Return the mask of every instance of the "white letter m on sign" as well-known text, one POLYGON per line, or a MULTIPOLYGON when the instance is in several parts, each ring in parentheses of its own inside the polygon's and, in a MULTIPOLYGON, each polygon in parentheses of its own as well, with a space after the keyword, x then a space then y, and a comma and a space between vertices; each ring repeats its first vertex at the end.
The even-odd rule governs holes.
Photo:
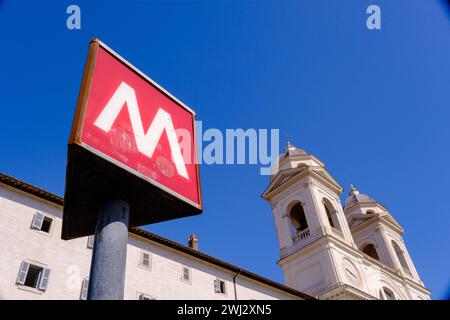
POLYGON ((170 114, 159 107, 157 113, 150 126, 146 134, 144 130, 136 97, 135 90, 124 82, 122 82, 106 105, 94 124, 96 126, 108 134, 118 115, 125 104, 127 105, 133 131, 136 141, 137 149, 147 157, 151 158, 161 137, 163 131, 166 131, 171 151, 172 158, 175 164, 178 174, 184 178, 189 179, 176 134, 170 114))

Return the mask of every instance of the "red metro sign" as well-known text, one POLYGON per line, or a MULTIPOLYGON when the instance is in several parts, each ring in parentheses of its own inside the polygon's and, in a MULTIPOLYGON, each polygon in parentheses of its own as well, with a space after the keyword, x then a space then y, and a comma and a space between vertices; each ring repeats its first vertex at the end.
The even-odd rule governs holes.
POLYGON ((113 197, 118 197, 130 202, 130 226, 142 225, 200 213, 202 209, 199 175, 199 168, 196 160, 195 121, 194 112, 98 40, 93 40, 90 45, 89 53, 69 144, 62 237, 68 239, 94 233, 95 218, 102 202, 113 197))
MULTIPOLYGON (((174 192, 194 205, 199 205, 197 168, 194 160, 185 165, 175 129, 183 129, 190 133, 191 139, 186 145, 194 146, 194 117, 193 112, 148 80, 123 63, 101 46, 99 46, 93 72, 90 92, 86 104, 86 111, 80 140, 82 144, 90 148, 100 156, 113 161, 149 181, 174 192)), ((194 148, 188 148, 186 160, 194 159, 194 148)))

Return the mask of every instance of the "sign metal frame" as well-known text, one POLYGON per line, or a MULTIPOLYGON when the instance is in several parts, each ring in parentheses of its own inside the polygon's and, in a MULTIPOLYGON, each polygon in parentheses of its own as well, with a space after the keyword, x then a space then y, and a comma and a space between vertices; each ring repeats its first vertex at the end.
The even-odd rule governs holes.
MULTIPOLYGON (((75 158, 72 154, 86 152, 113 165, 134 177, 152 185, 155 190, 160 190, 172 199, 178 200, 178 207, 184 209, 185 213, 164 219, 156 221, 157 222, 201 213, 203 209, 199 164, 198 159, 198 145, 196 139, 195 116, 195 112, 126 60, 98 39, 96 38, 90 41, 88 54, 76 108, 69 140, 68 162, 66 176, 66 182, 65 203, 72 207, 71 195, 74 193, 77 187, 69 185, 74 178, 73 169, 75 158), (92 82, 96 59, 100 48, 104 49, 108 53, 114 58, 156 89, 192 115, 192 121, 194 149, 194 156, 197 185, 198 203, 173 190, 118 161, 82 141, 82 133, 87 107, 88 100, 92 87, 92 82)), ((73 208, 64 208, 62 239, 68 239, 93 234, 94 227, 90 221, 89 226, 81 226, 76 232, 70 224, 79 222, 74 213, 73 208)), ((131 223, 130 227, 136 226, 131 223)), ((132 211, 131 218, 134 213, 132 211)))

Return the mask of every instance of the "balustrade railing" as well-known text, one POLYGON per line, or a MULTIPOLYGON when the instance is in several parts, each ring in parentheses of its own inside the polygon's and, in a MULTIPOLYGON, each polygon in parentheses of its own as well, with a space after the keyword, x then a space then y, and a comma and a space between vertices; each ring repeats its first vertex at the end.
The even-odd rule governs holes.
POLYGON ((305 229, 305 230, 300 231, 295 234, 293 238, 294 240, 294 242, 302 241, 303 240, 310 236, 310 232, 309 229, 305 229))

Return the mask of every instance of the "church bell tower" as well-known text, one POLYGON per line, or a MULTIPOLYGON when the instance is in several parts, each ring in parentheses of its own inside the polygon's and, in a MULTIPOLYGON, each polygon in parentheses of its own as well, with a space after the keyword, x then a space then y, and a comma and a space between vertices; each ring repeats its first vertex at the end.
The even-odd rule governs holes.
POLYGON ((397 235, 395 242, 399 248, 393 248, 386 235, 391 233, 391 228, 399 227, 384 207, 372 200, 369 215, 362 209, 366 204, 358 203, 358 199, 368 197, 361 194, 355 201, 353 194, 358 191, 352 190, 350 198, 346 202, 345 210, 341 205, 340 198, 343 189, 326 170, 324 163, 314 156, 288 143, 277 164, 273 167, 269 185, 262 196, 271 205, 280 248, 280 259, 278 263, 282 269, 286 285, 322 299, 387 299, 391 296, 395 299, 429 299, 429 291, 425 289, 401 240, 402 229, 396 229, 397 235), (376 245, 383 248, 383 261, 370 256, 370 251, 363 252, 367 239, 378 239, 376 245), (396 250, 402 253, 402 261, 397 260, 396 250), (372 227, 364 229, 361 223, 366 227, 368 219, 372 227), (378 214, 377 219, 372 219, 371 213, 378 214), (382 243, 383 236, 386 241, 382 243))

